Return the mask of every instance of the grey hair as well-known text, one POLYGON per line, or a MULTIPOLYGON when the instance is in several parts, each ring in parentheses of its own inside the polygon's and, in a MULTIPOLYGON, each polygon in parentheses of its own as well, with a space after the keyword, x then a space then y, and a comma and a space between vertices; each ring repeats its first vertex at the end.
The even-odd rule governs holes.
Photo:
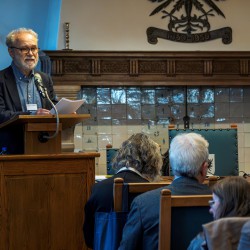
POLYGON ((199 175, 203 162, 207 161, 209 155, 208 148, 209 144, 206 139, 199 134, 195 133, 183 133, 178 135, 174 137, 170 145, 169 155, 170 165, 172 169, 174 175, 180 176, 184 176, 195 177, 199 175))
POLYGON ((117 154, 112 163, 113 168, 117 170, 121 169, 123 167, 130 167, 135 169, 140 172, 142 176, 151 181, 155 181, 159 179, 161 169, 162 165, 162 158, 159 145, 153 141, 150 137, 142 133, 138 133, 131 136, 130 138, 123 142, 117 154))
POLYGON ((38 34, 31 29, 23 28, 18 28, 20 29, 16 29, 10 32, 6 37, 6 44, 8 48, 14 46, 18 35, 22 33, 28 33, 35 37, 38 41, 38 34))

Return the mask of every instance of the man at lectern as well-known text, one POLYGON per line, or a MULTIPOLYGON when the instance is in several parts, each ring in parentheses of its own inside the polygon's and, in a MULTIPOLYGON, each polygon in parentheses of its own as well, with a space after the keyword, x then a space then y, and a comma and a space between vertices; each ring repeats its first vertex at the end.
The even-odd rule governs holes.
POLYGON ((6 38, 6 44, 8 48, 8 52, 12 59, 12 62, 10 66, 0 72, 0 123, 10 119, 13 115, 25 113, 31 113, 40 115, 49 114, 49 111, 52 107, 45 95, 44 88, 46 88, 50 99, 54 102, 56 102, 56 96, 53 87, 52 79, 46 74, 35 70, 39 58, 38 53, 39 50, 38 45, 38 35, 32 29, 20 28, 20 29, 14 30, 9 33, 6 38))
MULTIPOLYGON (((53 84, 51 79, 48 75, 36 70, 35 69, 39 59, 38 36, 32 29, 21 28, 12 31, 6 36, 6 44, 8 48, 8 52, 12 59, 12 62, 10 66, 0 72, 0 124, 10 119, 15 115, 28 114, 46 115, 49 114, 52 107, 47 97, 56 104, 57 100, 56 95, 53 88, 53 84)), ((17 140, 16 136, 12 138, 7 137, 7 132, 0 129, 1 143, 5 140, 17 140)))

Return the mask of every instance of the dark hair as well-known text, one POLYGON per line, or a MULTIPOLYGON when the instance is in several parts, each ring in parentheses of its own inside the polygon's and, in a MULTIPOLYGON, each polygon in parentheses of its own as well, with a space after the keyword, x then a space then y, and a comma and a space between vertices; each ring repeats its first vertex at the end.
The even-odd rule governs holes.
POLYGON ((214 194, 218 197, 220 201, 220 205, 216 212, 215 219, 226 217, 242 217, 250 215, 250 184, 247 180, 242 177, 236 176, 230 176, 232 177, 227 177, 218 182, 213 186, 212 190, 214 194))
POLYGON ((131 167, 135 169, 140 172, 143 176, 151 181, 156 180, 159 178, 162 165, 162 158, 159 145, 151 139, 146 134, 138 133, 131 136, 130 138, 123 142, 116 156, 113 161, 112 165, 114 169, 118 170, 124 167, 131 167))
POLYGON ((168 150, 162 155, 163 159, 163 163, 161 173, 162 171, 162 176, 168 176, 170 175, 169 162, 169 150, 168 150))

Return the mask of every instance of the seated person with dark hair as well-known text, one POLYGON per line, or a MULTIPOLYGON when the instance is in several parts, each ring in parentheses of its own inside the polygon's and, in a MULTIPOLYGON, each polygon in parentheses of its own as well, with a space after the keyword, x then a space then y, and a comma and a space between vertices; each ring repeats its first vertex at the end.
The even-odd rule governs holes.
POLYGON ((168 176, 170 175, 169 162, 169 150, 168 150, 162 155, 163 159, 162 172, 162 176, 168 176))
POLYGON ((113 161, 113 168, 117 170, 117 173, 111 177, 98 183, 93 186, 91 195, 85 206, 85 219, 83 227, 83 231, 86 243, 88 247, 93 248, 94 236, 94 232, 95 212, 110 212, 113 208, 113 188, 114 178, 123 178, 125 183, 142 182, 151 182, 160 180, 160 176, 162 164, 162 158, 159 145, 156 143, 146 135, 141 133, 133 135, 130 138, 123 142, 113 161))
POLYGON ((141 249, 148 250, 158 250, 159 220, 160 198, 161 190, 164 188, 170 189, 173 195, 210 194, 212 193, 207 185, 202 184, 206 177, 208 165, 208 143, 201 135, 194 133, 188 133, 184 134, 180 134, 174 137, 170 145, 169 156, 170 165, 175 176, 175 178, 171 184, 165 187, 144 193, 138 196, 133 200, 126 224, 123 230, 123 235, 119 250, 137 250, 141 249))
MULTIPOLYGON (((236 249, 238 244, 240 231, 239 233, 238 228, 236 225, 229 229, 226 226, 228 222, 220 219, 224 218, 235 217, 250 217, 250 185, 247 180, 242 177, 236 176, 230 176, 232 177, 227 177, 218 182, 212 187, 213 199, 210 204, 211 208, 210 208, 209 212, 213 214, 214 222, 203 225, 207 231, 206 236, 206 241, 204 233, 200 233, 191 243, 188 250, 192 250, 207 249, 207 245, 213 245, 213 249, 236 249)), ((242 224, 242 221, 238 222, 242 224)))

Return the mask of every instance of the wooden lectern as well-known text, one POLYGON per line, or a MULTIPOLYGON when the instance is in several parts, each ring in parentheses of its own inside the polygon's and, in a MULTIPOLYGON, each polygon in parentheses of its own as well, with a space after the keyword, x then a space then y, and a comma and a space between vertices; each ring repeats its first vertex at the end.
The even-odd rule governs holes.
POLYGON ((70 250, 87 250, 84 240, 82 229, 84 218, 84 207, 90 195, 92 186, 95 179, 95 158, 101 155, 97 152, 86 152, 82 153, 77 153, 30 155, 6 155, 0 156, 0 250, 57 250, 61 249, 70 250))
MULTIPOLYGON (((24 138, 19 145, 24 147, 24 154, 0 155, 0 249, 19 250, 25 250, 30 249, 43 250, 47 249, 54 250, 62 249, 73 250, 87 250, 83 235, 82 228, 84 220, 84 207, 90 195, 92 186, 95 182, 95 158, 101 155, 97 152, 69 153, 61 153, 61 134, 62 130, 72 127, 83 120, 90 117, 90 115, 66 114, 68 115, 59 115, 59 126, 60 130, 58 134, 55 138, 42 142, 39 137, 43 133, 48 133, 50 136, 54 134, 56 127, 56 117, 53 115, 44 116, 22 115, 16 117, 0 125, 0 130, 7 130, 14 133, 13 139, 17 142, 17 137, 24 138)), ((9 145, 13 145, 12 140, 9 145)))
POLYGON ((24 150, 24 154, 56 154, 61 153, 61 134, 62 130, 69 128, 86 119, 91 116, 88 114, 65 114, 63 115, 59 115, 59 130, 57 136, 51 139, 44 138, 44 136, 50 136, 54 134, 56 130, 56 115, 20 115, 15 117, 0 125, 0 129, 3 128, 8 128, 8 131, 15 130, 17 126, 23 126, 24 140, 23 146, 24 150))

